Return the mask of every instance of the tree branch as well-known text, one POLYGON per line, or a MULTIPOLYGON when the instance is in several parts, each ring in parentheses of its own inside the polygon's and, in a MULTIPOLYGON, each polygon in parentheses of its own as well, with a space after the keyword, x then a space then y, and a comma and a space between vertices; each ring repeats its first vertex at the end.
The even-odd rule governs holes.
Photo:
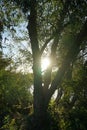
POLYGON ((79 56, 78 58, 80 59, 85 56, 87 55, 87 52, 85 53, 84 54, 79 56))
MULTIPOLYGON (((52 68, 55 61, 56 54, 57 46, 59 42, 60 36, 65 26, 63 25, 65 17, 68 11, 68 9, 70 2, 69 4, 68 0, 66 0, 66 2, 64 4, 63 9, 62 9, 60 14, 60 18, 57 22, 57 26, 55 32, 53 32, 54 40, 53 44, 52 44, 50 57, 51 61, 51 65, 48 69, 47 71, 49 72, 49 76, 48 79, 50 79, 47 85, 47 86, 44 87, 49 88, 50 82, 51 84, 51 78, 52 68)), ((43 80, 45 81, 43 82, 47 82, 47 78, 43 80)), ((44 44, 43 48, 45 49, 46 45, 45 47, 46 44, 44 44)), ((47 90, 47 94, 49 92, 48 88, 47 90)))
POLYGON ((40 52, 41 54, 41 56, 44 51, 48 43, 52 40, 53 36, 52 36, 48 39, 47 39, 45 43, 42 47, 40 52))
POLYGON ((56 97, 55 101, 58 106, 59 103, 60 98, 61 99, 63 92, 62 88, 59 88, 57 93, 57 97, 56 97))
POLYGON ((57 88, 59 86, 60 86, 62 80, 66 71, 67 71, 69 66, 74 59, 75 59, 78 54, 80 50, 80 46, 87 35, 87 21, 86 21, 83 26, 79 34, 78 33, 76 39, 71 48, 68 52, 67 55, 62 63, 62 65, 57 72, 56 76, 55 76, 53 81, 52 82, 51 86, 48 93, 48 103, 49 101, 51 98, 51 97, 57 88))
MULTIPOLYGON (((66 15, 68 11, 69 4, 70 4, 69 0, 65 0, 67 1, 63 4, 63 8, 60 14, 60 20, 57 21, 57 30, 56 28, 55 32, 53 32, 52 36, 48 39, 46 41, 41 50, 41 55, 45 49, 47 45, 51 40, 52 38, 53 40, 53 36, 57 37, 58 41, 56 43, 58 44, 59 39, 58 36, 60 36, 60 35, 62 31, 65 26, 64 24, 63 26, 63 22, 66 15)), ((56 48, 57 45, 56 46, 54 41, 54 43, 52 47, 52 51, 54 51, 55 53, 57 46, 56 48)))

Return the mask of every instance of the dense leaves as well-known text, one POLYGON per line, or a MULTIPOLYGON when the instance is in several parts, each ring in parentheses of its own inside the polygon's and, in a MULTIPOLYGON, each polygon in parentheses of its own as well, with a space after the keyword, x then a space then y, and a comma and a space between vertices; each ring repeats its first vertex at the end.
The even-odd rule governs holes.
MULTIPOLYGON (((32 102, 30 92, 28 87, 31 85, 32 78, 28 78, 34 76, 33 84, 34 86, 33 100, 34 98, 33 107, 34 111, 32 115, 30 115, 28 121, 26 129, 35 130, 41 129, 42 130, 54 130, 58 129, 65 130, 87 130, 86 124, 87 116, 86 117, 87 111, 87 102, 86 104, 87 96, 87 15, 87 1, 85 0, 52 0, 51 1, 47 0, 42 0, 44 1, 38 0, 11 0, 7 1, 3 0, 1 2, 1 20, 0 24, 1 28, 1 32, 7 28, 6 31, 8 33, 7 29, 9 29, 13 35, 11 38, 15 37, 19 37, 20 33, 16 36, 16 31, 19 27, 21 21, 24 26, 23 27, 24 31, 22 33, 26 35, 24 42, 28 42, 26 41, 29 40, 28 46, 29 50, 23 50, 24 48, 20 49, 22 53, 22 55, 25 60, 25 64, 30 62, 32 62, 33 66, 33 74, 29 75, 23 75, 20 73, 18 74, 14 72, 7 71, 2 69, 0 73, 1 93, 2 97, 1 100, 3 105, 6 105, 4 111, 10 114, 14 111, 23 114, 23 109, 19 111, 19 106, 22 108, 28 107, 28 103, 32 102), (44 55, 44 57, 48 56, 51 61, 50 65, 43 73, 41 66, 41 58, 42 60, 44 55), (57 96, 53 100, 52 97, 56 90, 57 92, 57 96), (27 22, 27 32, 26 29, 26 24, 27 22), (10 4, 12 8, 9 9, 10 4), (4 15, 4 20, 2 19, 4 15), (17 27, 15 30, 15 25, 17 27)), ((10 118, 8 115, 7 117, 3 116, 8 124, 10 118)), ((15 124, 15 123, 12 117, 12 121, 10 121, 9 126, 11 123, 15 124)), ((5 62, 1 57, 1 63, 4 64, 5 62)), ((24 39, 20 38, 20 41, 24 39)))
POLYGON ((24 116, 30 113, 32 109, 31 110, 32 102, 32 95, 30 90, 32 82, 32 74, 30 74, 24 75, 20 73, 12 72, 9 70, 5 70, 6 68, 10 63, 8 59, 2 57, 2 53, 1 52, 0 63, 0 129, 4 130, 11 129, 15 129, 15 130, 20 128, 23 123, 22 122, 22 118, 23 120, 24 116))

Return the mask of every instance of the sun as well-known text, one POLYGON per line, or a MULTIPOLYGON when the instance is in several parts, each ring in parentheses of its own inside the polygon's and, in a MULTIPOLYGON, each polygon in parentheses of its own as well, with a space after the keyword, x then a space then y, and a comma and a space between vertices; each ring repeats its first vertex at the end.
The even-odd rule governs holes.
POLYGON ((41 64, 42 70, 45 70, 49 67, 50 63, 50 59, 48 58, 44 58, 41 60, 41 64))

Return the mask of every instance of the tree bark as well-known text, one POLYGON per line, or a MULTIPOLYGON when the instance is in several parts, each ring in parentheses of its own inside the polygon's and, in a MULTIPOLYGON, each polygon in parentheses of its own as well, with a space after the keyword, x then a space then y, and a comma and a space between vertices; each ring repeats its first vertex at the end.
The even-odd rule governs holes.
POLYGON ((34 114, 33 125, 32 129, 38 130, 44 128, 42 127, 45 122, 46 116, 47 104, 45 103, 44 92, 43 94, 42 79, 41 64, 41 50, 40 52, 38 41, 37 30, 36 26, 37 28, 37 20, 36 22, 37 17, 36 4, 36 0, 32 0, 34 1, 31 1, 30 12, 29 21, 28 28, 27 26, 28 30, 31 43, 32 52, 33 56, 33 66, 34 82, 34 100, 33 104, 34 108, 34 114))

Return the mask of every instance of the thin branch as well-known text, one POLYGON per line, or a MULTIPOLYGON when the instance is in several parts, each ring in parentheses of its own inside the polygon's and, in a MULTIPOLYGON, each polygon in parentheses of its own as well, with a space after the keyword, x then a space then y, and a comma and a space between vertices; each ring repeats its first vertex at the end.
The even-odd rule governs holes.
POLYGON ((87 56, 87 52, 85 53, 77 58, 79 58, 79 59, 85 56, 86 54, 87 56))
POLYGON ((50 41, 52 40, 53 36, 52 36, 48 39, 47 39, 45 43, 42 47, 40 53, 41 51, 41 56, 42 54, 50 41))
POLYGON ((60 98, 61 99, 63 92, 62 88, 59 88, 57 93, 57 97, 56 97, 55 101, 57 104, 58 106, 59 102, 60 98))

